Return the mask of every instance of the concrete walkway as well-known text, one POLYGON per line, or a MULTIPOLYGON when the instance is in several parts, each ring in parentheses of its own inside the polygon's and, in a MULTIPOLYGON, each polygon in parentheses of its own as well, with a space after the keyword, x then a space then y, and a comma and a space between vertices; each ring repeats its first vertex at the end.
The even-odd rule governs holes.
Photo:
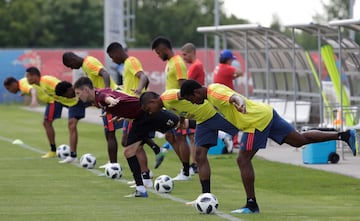
MULTIPOLYGON (((302 148, 295 148, 288 145, 278 145, 274 142, 269 140, 268 145, 266 149, 259 150, 256 156, 261 157, 267 160, 295 165, 337 173, 349 176, 360 179, 360 156, 354 157, 345 143, 344 147, 344 153, 342 153, 342 148, 338 148, 337 152, 340 156, 340 161, 336 164, 304 164, 302 158, 302 148)), ((86 116, 84 120, 91 123, 96 123, 102 125, 102 120, 100 117, 101 110, 93 107, 86 108, 86 116)), ((33 111, 44 112, 44 107, 31 108, 25 107, 24 109, 33 111)), ((67 119, 67 108, 63 108, 63 117, 67 119)))

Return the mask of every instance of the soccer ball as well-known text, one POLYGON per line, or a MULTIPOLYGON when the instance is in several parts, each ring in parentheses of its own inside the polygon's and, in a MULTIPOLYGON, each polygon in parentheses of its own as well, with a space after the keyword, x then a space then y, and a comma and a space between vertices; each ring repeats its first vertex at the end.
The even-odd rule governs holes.
POLYGON ((154 184, 154 188, 157 192, 162 193, 167 193, 171 192, 174 186, 174 185, 173 181, 171 177, 167 175, 162 175, 158 177, 155 180, 154 184))
POLYGON ((85 168, 90 169, 94 168, 94 167, 96 163, 96 157, 90 153, 85 153, 87 154, 83 154, 80 159, 80 165, 85 168))
POLYGON ((121 178, 123 173, 121 165, 118 163, 108 163, 105 168, 105 174, 108 178, 115 179, 121 178))
POLYGON ((56 150, 56 154, 58 158, 63 159, 69 156, 70 156, 70 148, 69 146, 65 144, 62 144, 58 146, 56 150))
POLYGON ((205 214, 210 214, 214 213, 217 209, 219 204, 218 205, 218 201, 215 195, 210 193, 204 193, 200 195, 199 195, 197 199, 196 200, 196 208, 200 213, 205 214))

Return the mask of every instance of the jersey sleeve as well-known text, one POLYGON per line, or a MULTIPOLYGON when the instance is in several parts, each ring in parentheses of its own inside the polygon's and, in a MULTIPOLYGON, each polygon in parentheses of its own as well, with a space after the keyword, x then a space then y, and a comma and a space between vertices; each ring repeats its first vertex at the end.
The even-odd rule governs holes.
POLYGON ((30 90, 31 92, 32 87, 28 82, 26 78, 23 78, 19 80, 19 89, 22 95, 23 94, 30 95, 30 90))
POLYGON ((96 58, 91 56, 87 56, 86 58, 85 56, 83 63, 82 68, 84 72, 88 75, 98 76, 101 69, 104 68, 103 64, 96 58))

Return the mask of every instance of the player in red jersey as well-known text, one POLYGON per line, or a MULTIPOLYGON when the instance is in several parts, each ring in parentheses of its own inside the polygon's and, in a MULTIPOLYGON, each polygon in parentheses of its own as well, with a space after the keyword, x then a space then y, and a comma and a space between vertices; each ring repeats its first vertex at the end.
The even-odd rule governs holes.
POLYGON ((148 196, 142 179, 140 165, 136 153, 140 147, 141 149, 143 144, 148 138, 149 132, 154 131, 164 132, 177 126, 179 122, 179 118, 175 115, 167 111, 162 111, 157 114, 149 114, 141 109, 139 99, 121 92, 107 88, 108 89, 94 89, 94 88, 90 79, 85 77, 81 77, 76 81, 74 86, 76 93, 83 102, 90 102, 96 107, 104 109, 107 113, 111 114, 117 118, 124 118, 132 120, 132 126, 128 134, 128 136, 124 150, 124 155, 127 160, 136 184, 136 192, 125 197, 146 197, 148 196))

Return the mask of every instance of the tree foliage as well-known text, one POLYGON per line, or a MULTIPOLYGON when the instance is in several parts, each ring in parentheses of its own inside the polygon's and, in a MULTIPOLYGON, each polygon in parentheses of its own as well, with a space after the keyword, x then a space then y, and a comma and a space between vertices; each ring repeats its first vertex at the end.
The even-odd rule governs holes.
POLYGON ((0 45, 7 47, 91 47, 98 47, 102 45, 103 41, 103 2, 100 0, 12 0, 1 0, 0 7, 0 14, 1 18, 0 27, 0 45))
MULTIPOLYGON (((103 47, 104 27, 104 0, 0 0, 0 45, 5 48, 50 47, 103 47)), ((135 42, 128 42, 129 47, 142 47, 149 48, 153 38, 159 35, 165 35, 171 39, 176 48, 189 41, 199 45, 203 45, 203 35, 195 30, 200 26, 214 26, 214 0, 131 0, 136 2, 135 17, 135 42)), ((328 5, 323 5, 326 13, 323 15, 315 14, 314 19, 329 21, 338 18, 348 18, 349 6, 349 0, 331 0, 328 5)), ((219 10, 220 25, 250 23, 249 21, 226 14, 223 8, 223 0, 219 0, 220 12, 219 10)), ((281 31, 281 24, 278 17, 274 16, 271 28, 281 31)), ((308 36, 299 37, 306 46, 308 36)), ((209 47, 213 44, 213 39, 209 37, 209 47)))
MULTIPOLYGON (((10 48, 27 47, 102 47, 104 34, 104 11, 103 6, 105 0, 0 0, 0 14, 1 18, 0 27, 0 45, 10 48)), ((149 47, 153 38, 158 35, 166 35, 173 41, 174 45, 181 46, 184 42, 191 41, 197 44, 203 43, 203 36, 195 30, 199 26, 210 25, 214 25, 214 0, 134 0, 136 3, 136 20, 136 41, 129 44, 133 47, 149 47)), ((220 11, 220 20, 222 24, 246 23, 246 21, 237 18, 233 16, 226 16, 222 9, 220 11)))
MULTIPOLYGON (((186 42, 190 41, 196 44, 203 44, 203 35, 196 31, 197 27, 202 26, 214 26, 214 0, 170 0, 139 0, 136 9, 136 26, 137 30, 136 37, 136 46, 149 47, 152 39, 159 35, 163 35, 169 37, 172 41, 174 45, 179 46, 186 42)), ((246 21, 237 18, 233 16, 227 16, 223 10, 219 12, 221 24, 233 24, 246 23, 246 21)), ((220 1, 220 6, 223 4, 220 1)))

